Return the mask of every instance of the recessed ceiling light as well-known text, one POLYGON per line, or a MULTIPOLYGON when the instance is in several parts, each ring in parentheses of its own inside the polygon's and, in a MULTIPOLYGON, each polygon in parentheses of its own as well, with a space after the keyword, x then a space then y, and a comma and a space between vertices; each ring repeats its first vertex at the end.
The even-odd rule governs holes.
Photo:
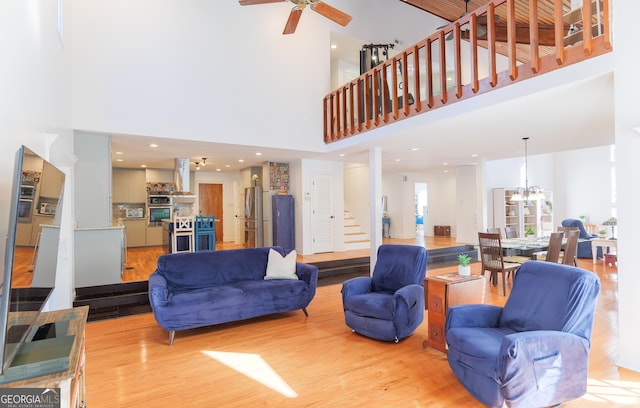
POLYGON ((120 159, 116 159, 117 162, 122 162, 125 160, 118 158, 120 159))
POLYGON ((414 151, 418 151, 420 149, 416 147, 415 147, 410 150, 414 151))
POLYGON ((156 144, 150 144, 149 146, 153 148, 155 148, 159 146, 156 144))
POLYGON ((222 170, 220 168, 216 168, 216 172, 217 170, 218 172, 222 170))
POLYGON ((123 155, 123 152, 118 151, 114 153, 117 155, 123 155))
POLYGON ((228 165, 225 165, 226 168, 230 168, 231 166, 227 164, 228 165))
POLYGON ((145 168, 148 166, 145 164, 141 164, 140 167, 145 168))
POLYGON ((444 173, 448 173, 450 171, 448 170, 444 170, 444 173))
POLYGON ((399 162, 402 160, 398 158, 397 159, 396 157, 395 162, 399 162))
POLYGON ((255 152, 256 156, 260 156, 263 154, 260 152, 256 152, 256 154, 255 152))
POLYGON ((475 157, 474 158, 479 156, 477 155, 479 154, 472 154, 471 157, 475 157))
POLYGON ((340 153, 339 155, 340 157, 344 157, 346 155, 344 153, 340 153))
POLYGON ((243 163, 244 161, 244 159, 239 159, 238 162, 243 163))
POLYGON ((448 162, 444 162, 443 165, 446 166, 448 165, 448 162))
POLYGON ((337 47, 337 45, 335 44, 331 44, 331 49, 336 49, 337 47))

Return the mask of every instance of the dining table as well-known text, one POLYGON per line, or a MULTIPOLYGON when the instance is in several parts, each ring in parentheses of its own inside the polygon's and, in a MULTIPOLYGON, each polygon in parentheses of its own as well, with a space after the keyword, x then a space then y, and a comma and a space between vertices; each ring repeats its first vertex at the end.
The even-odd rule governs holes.
POLYGON ((530 260, 535 260, 536 256, 536 253, 546 251, 549 246, 549 237, 541 237, 536 239, 522 238, 501 239, 501 244, 503 251, 503 255, 506 257, 510 257, 512 261, 518 261, 518 256, 521 261, 530 260))

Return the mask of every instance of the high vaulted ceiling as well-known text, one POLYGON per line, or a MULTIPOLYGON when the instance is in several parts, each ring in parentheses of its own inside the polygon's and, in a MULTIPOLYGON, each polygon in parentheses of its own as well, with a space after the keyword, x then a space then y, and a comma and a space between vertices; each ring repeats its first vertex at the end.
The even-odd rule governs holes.
MULTIPOLYGON (((522 137, 530 137, 529 151, 531 155, 614 144, 612 74, 599 67, 583 69, 574 66, 550 74, 554 78, 548 82, 532 80, 494 92, 516 96, 495 97, 490 94, 470 99, 467 104, 475 106, 469 113, 459 114, 464 109, 454 106, 415 117, 381 131, 369 132, 345 142, 327 146, 327 152, 309 152, 217 143, 124 135, 113 135, 113 151, 123 151, 124 155, 113 157, 115 167, 136 167, 143 163, 152 168, 172 168, 175 164, 175 157, 188 157, 194 162, 203 157, 207 158, 206 170, 235 171, 267 161, 289 161, 302 158, 330 160, 341 160, 347 163, 368 163, 368 148, 382 147, 383 172, 415 172, 446 171, 457 166, 473 164, 481 160, 494 160, 520 156, 522 152, 522 137), (151 142, 159 144, 159 148, 149 148, 151 142), (124 158, 124 162, 115 162, 118 157, 124 158)), ((449 20, 455 20, 465 11, 464 0, 399 0, 416 7, 416 12, 429 12, 449 20)), ((528 0, 516 0, 516 15, 526 23, 527 19, 523 6, 528 0)), ((541 17, 543 9, 551 7, 553 0, 539 0, 541 17)), ((470 0, 469 11, 483 5, 486 1, 470 0)), ((360 42, 356 41, 357 48, 349 53, 357 58, 360 42)), ((526 49, 528 44, 519 44, 526 49)), ((504 11, 496 9, 498 15, 504 11)))

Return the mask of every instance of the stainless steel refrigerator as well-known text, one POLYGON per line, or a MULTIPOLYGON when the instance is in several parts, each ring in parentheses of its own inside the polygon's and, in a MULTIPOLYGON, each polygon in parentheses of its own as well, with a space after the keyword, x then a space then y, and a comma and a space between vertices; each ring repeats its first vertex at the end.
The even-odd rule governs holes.
POLYGON ((245 188, 245 204, 244 225, 245 243, 246 247, 260 247, 264 246, 263 235, 263 205, 262 188, 258 186, 245 188))

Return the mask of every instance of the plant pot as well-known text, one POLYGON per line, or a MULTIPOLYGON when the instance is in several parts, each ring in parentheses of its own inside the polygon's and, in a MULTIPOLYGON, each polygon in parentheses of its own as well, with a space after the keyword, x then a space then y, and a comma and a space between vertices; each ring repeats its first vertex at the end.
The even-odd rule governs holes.
POLYGON ((536 240, 536 236, 532 234, 528 235, 527 236, 528 240, 531 242, 536 240))
POLYGON ((462 276, 469 276, 471 273, 471 268, 470 266, 466 266, 458 265, 458 274, 462 276))

